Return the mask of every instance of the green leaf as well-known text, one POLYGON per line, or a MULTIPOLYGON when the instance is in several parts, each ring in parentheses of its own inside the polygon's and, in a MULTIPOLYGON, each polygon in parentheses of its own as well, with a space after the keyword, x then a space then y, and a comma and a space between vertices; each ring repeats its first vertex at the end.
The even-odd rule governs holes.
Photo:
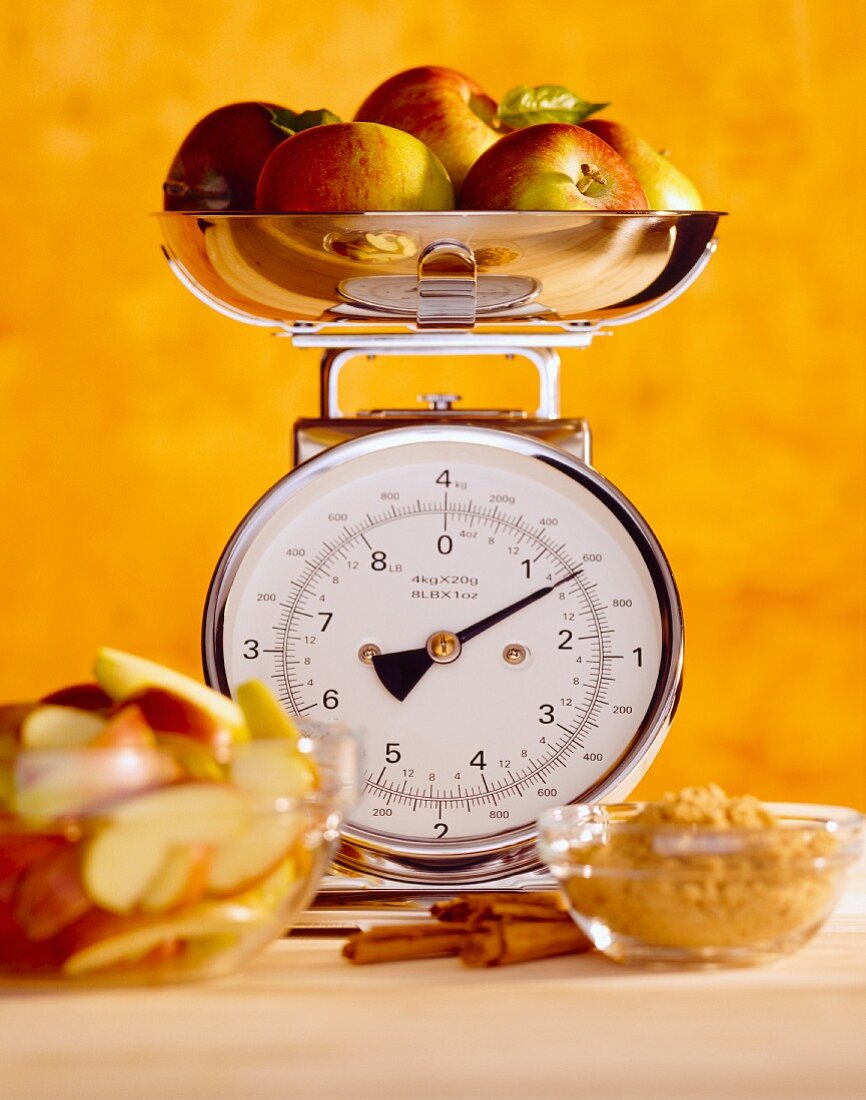
POLYGON ((518 129, 541 123, 555 122, 576 124, 595 112, 607 107, 610 103, 592 103, 585 101, 564 87, 555 85, 543 85, 533 88, 521 85, 512 89, 502 98, 496 118, 504 128, 518 129))
POLYGON ((274 108, 270 110, 273 124, 290 136, 296 133, 316 126, 340 122, 341 120, 337 115, 326 109, 309 110, 298 113, 285 108, 274 108))

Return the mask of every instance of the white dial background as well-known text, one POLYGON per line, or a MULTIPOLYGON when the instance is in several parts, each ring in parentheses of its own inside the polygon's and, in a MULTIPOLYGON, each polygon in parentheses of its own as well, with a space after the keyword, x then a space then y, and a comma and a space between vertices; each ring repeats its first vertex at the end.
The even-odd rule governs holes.
POLYGON ((658 688, 662 655, 662 623, 658 596, 643 555, 626 529, 596 493, 542 460, 512 450, 504 433, 463 429, 472 442, 436 439, 434 428, 423 441, 381 447, 329 465, 314 478, 290 477, 270 492, 265 523, 248 532, 226 601, 221 650, 229 689, 256 676, 270 684, 290 712, 310 719, 343 721, 362 732, 365 786, 360 803, 350 815, 350 829, 402 841, 447 845, 528 827, 545 806, 576 800, 609 773, 630 749, 658 688), (577 577, 467 642, 455 662, 431 667, 402 703, 392 696, 359 653, 370 644, 384 653, 420 648, 435 631, 461 629, 578 570, 577 577), (509 647, 522 647, 526 657, 512 664, 503 656, 509 647))

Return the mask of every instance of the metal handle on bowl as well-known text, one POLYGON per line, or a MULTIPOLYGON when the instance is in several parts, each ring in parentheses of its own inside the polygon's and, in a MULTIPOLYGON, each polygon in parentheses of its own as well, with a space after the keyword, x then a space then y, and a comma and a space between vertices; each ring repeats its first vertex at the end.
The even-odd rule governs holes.
POLYGON ((418 260, 417 324, 420 329, 471 329, 476 322, 477 290, 477 266, 472 250, 457 240, 443 239, 431 243, 423 249, 418 260))

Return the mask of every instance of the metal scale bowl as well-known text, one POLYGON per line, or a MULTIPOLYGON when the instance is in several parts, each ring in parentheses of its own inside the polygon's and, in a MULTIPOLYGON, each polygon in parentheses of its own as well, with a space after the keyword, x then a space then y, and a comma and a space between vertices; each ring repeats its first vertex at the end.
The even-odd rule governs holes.
POLYGON ((226 692, 255 675, 271 683, 289 711, 303 718, 344 719, 364 729, 365 795, 344 831, 336 872, 321 895, 326 906, 408 905, 459 889, 524 888, 538 883, 535 818, 549 804, 623 799, 646 771, 665 735, 678 700, 682 668, 682 616, 673 576, 651 529, 626 498, 591 467, 590 429, 582 418, 559 418, 559 347, 587 347, 598 333, 644 318, 675 300, 698 276, 714 251, 719 212, 534 212, 308 214, 166 213, 159 215, 169 265, 188 289, 219 312, 321 350, 321 416, 294 425, 295 469, 266 493, 241 522, 217 565, 205 609, 202 647, 207 681, 226 692), (427 394, 427 409, 376 409, 346 417, 339 405, 339 370, 353 356, 517 355, 531 360, 540 375, 540 399, 536 411, 461 409, 453 395, 427 394))

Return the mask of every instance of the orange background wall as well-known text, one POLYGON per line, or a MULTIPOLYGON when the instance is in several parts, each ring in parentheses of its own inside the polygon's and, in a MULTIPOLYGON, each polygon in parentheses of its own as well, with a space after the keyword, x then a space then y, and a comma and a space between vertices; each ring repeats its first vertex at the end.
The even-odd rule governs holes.
MULTIPOLYGON (((866 804, 866 700, 864 696, 864 326, 863 147, 844 111, 862 95, 863 5, 836 0, 657 0, 581 6, 575 18, 519 0, 400 5, 382 0, 335 0, 313 11, 275 1, 59 0, 51 4, 5 3, 0 16, 0 115, 2 119, 0 311, 0 697, 23 697, 85 676, 97 645, 110 642, 197 673, 200 611, 211 570, 237 519, 286 468, 290 421, 315 411, 316 357, 211 313, 174 282, 162 260, 155 221, 164 171, 180 138, 200 115, 232 99, 271 98, 298 109, 326 105, 347 118, 371 87, 400 68, 432 62, 467 70, 496 97, 515 83, 562 82, 589 99, 614 101, 609 113, 673 154, 714 207, 728 210, 718 255, 700 282, 672 308, 583 352, 565 353, 564 413, 587 415, 595 431, 596 463, 648 516, 673 562, 687 615, 687 667, 684 697, 670 738, 641 789, 646 793, 707 778, 766 796, 866 804)), ((490 374, 451 362, 424 378, 413 366, 396 378, 387 365, 348 380, 349 403, 410 402, 424 386, 456 387, 471 402, 531 404, 532 380, 526 366, 490 374)))

